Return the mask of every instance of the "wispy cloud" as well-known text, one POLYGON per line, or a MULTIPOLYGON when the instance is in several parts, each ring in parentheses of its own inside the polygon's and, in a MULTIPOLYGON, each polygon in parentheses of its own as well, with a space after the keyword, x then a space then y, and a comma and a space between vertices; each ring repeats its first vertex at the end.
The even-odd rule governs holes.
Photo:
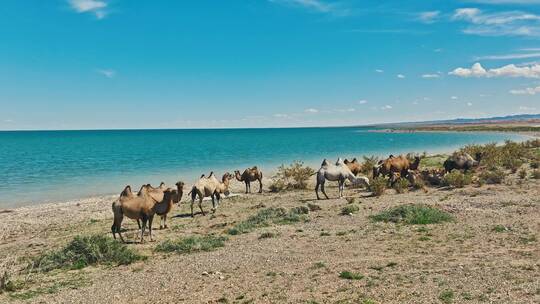
POLYGON ((97 19, 102 19, 106 17, 107 13, 106 9, 108 5, 106 1, 92 0, 67 0, 73 10, 79 13, 89 13, 94 14, 97 19))
POLYGON ((276 118, 282 118, 284 119, 291 118, 291 116, 287 114, 279 113, 273 114, 273 117, 276 118))
POLYGON ((397 74, 396 77, 400 79, 402 79, 406 78, 405 75, 401 74, 397 74))
POLYGON ((440 74, 423 74, 421 77, 425 79, 429 79, 440 78, 440 74))
POLYGON ((540 86, 536 86, 538 87, 533 87, 521 89, 518 89, 510 90, 509 93, 515 95, 535 95, 539 93, 540 93, 540 86))
POLYGON ((533 53, 516 53, 512 54, 496 55, 480 56, 475 58, 475 60, 504 60, 521 59, 536 58, 540 58, 540 52, 537 52, 533 53))
POLYGON ((384 70, 380 69, 376 69, 375 72, 380 73, 384 73, 384 70))
POLYGON ((386 105, 382 107, 381 106, 381 110, 389 110, 393 108, 391 105, 386 105))
POLYGON ((422 12, 418 14, 418 20, 419 20, 424 23, 432 23, 436 21, 440 16, 440 11, 425 11, 427 12, 422 12))
POLYGON ((455 21, 468 22, 468 26, 462 31, 467 34, 486 36, 540 36, 540 15, 519 11, 506 11, 490 13, 486 13, 477 8, 462 8, 456 9, 451 19, 455 21))
POLYGON ((526 5, 531 4, 540 4, 540 0, 469 0, 468 2, 484 4, 490 4, 494 5, 505 4, 522 4, 526 5))
POLYGON ((350 10, 339 5, 335 3, 331 3, 320 0, 267 0, 270 2, 278 4, 286 5, 303 8, 312 11, 320 13, 325 13, 334 15, 339 16, 346 16, 350 14, 350 10))
POLYGON ((477 77, 475 78, 490 78, 501 77, 524 78, 540 78, 540 65, 536 64, 525 66, 517 66, 513 64, 503 66, 499 68, 485 69, 480 63, 476 63, 470 68, 458 68, 448 73, 452 75, 465 78, 477 77))
POLYGON ((310 113, 314 114, 319 112, 319 110, 313 108, 309 108, 307 109, 303 112, 310 113))
POLYGON ((111 69, 98 69, 97 72, 102 75, 108 78, 114 78, 116 75, 116 71, 111 69))
POLYGON ((358 104, 366 104, 369 102, 367 100, 363 99, 364 100, 360 100, 359 99, 358 104))

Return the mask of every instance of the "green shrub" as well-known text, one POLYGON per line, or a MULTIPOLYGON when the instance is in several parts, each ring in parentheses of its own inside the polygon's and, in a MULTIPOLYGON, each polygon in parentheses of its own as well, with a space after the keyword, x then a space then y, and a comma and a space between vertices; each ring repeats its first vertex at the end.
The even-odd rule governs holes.
POLYGON ((506 173, 502 170, 498 168, 491 168, 490 170, 484 171, 481 173, 479 177, 482 182, 486 184, 501 184, 504 180, 506 173))
POLYGON ((454 292, 451 290, 446 290, 442 292, 441 293, 439 296, 439 300, 442 300, 440 301, 446 304, 449 304, 453 302, 454 298, 454 292))
POLYGON ((444 176, 442 180, 442 184, 445 186, 449 186, 457 188, 462 188, 466 185, 467 185, 471 184, 472 180, 472 176, 469 174, 465 174, 457 170, 453 170, 452 172, 448 173, 444 176))
POLYGON ((278 224, 289 224, 305 220, 305 216, 309 211, 307 207, 300 208, 296 207, 287 212, 284 208, 269 208, 261 210, 256 214, 237 224, 232 228, 227 231, 228 234, 233 235, 248 233, 257 228, 268 227, 271 223, 278 224))
POLYGON ((259 239, 262 239, 273 238, 277 236, 277 234, 272 232, 263 232, 259 237, 259 239))
POLYGON ((307 183, 310 177, 315 174, 315 170, 309 167, 304 166, 303 162, 295 161, 290 166, 281 165, 278 169, 277 174, 273 177, 273 181, 269 188, 273 192, 277 192, 290 189, 307 189, 307 183))
POLYGON ((393 188, 397 193, 403 193, 408 190, 409 185, 409 181, 403 178, 400 178, 394 183, 393 188))
POLYGON ((364 278, 364 274, 363 276, 362 274, 348 271, 342 271, 339 275, 340 278, 350 280, 360 280, 364 278))
POLYGON ((354 205, 351 204, 346 206, 341 209, 341 215, 348 215, 353 214, 359 211, 361 209, 358 206, 354 205))
POLYGON ((373 194, 375 196, 379 196, 383 195, 386 189, 387 184, 387 180, 383 177, 376 177, 370 181, 369 189, 373 194))
POLYGON ((411 225, 418 224, 424 225, 425 224, 432 224, 450 221, 454 218, 450 214, 437 208, 421 204, 411 205, 404 205, 392 208, 370 217, 373 221, 377 221, 398 223, 411 224, 411 225))
POLYGON ((69 269, 80 269, 90 265, 102 264, 111 265, 126 265, 134 262, 143 259, 144 257, 136 253, 125 245, 107 237, 99 235, 91 236, 77 236, 66 246, 62 249, 44 254, 36 258, 33 262, 34 267, 37 267, 43 271, 49 271, 62 268, 69 269))
POLYGON ((378 165, 379 158, 375 156, 371 156, 369 157, 363 156, 363 159, 364 161, 362 165, 362 173, 367 176, 372 177, 373 177, 373 168, 378 165))
POLYGON ((224 246, 224 244, 227 239, 226 237, 218 237, 211 235, 205 236, 194 236, 178 239, 180 240, 168 240, 161 243, 156 246, 155 250, 159 252, 167 252, 186 253, 190 253, 204 251, 211 251, 224 246))
POLYGON ((533 170, 532 174, 531 172, 531 177, 534 179, 540 179, 540 170, 536 169, 537 170, 533 170))

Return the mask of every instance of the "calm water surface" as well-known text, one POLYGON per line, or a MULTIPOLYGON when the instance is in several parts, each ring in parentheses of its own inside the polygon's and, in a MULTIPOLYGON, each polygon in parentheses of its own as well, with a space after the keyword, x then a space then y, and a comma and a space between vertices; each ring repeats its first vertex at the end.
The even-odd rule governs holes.
POLYGON ((54 201, 63 201, 95 195, 119 193, 127 183, 137 188, 142 183, 159 184, 160 180, 172 185, 176 180, 193 181, 201 174, 213 170, 220 174, 256 164, 266 171, 273 171, 277 165, 299 159, 313 166, 318 166, 323 158, 335 159, 339 157, 358 157, 362 155, 382 155, 410 152, 446 152, 467 144, 478 143, 501 142, 507 139, 522 140, 526 137, 510 134, 486 133, 376 133, 362 127, 338 128, 243 129, 201 130, 145 130, 0 132, 0 208, 54 201))

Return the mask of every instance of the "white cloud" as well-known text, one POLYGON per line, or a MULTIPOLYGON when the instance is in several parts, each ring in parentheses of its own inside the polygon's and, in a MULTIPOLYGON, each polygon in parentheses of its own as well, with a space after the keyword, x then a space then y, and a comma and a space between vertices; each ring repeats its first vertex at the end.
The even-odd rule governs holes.
POLYGON ((304 111, 307 113, 317 113, 320 111, 318 110, 313 108, 309 108, 304 111))
POLYGON ((524 111, 536 111, 536 108, 535 107, 519 106, 519 110, 524 111))
POLYGON ((469 106, 469 107, 473 105, 471 102, 467 102, 467 106, 469 106))
POLYGON ((108 78, 114 78, 116 75, 116 71, 111 69, 101 69, 97 70, 98 73, 108 78))
POLYGON ((389 110, 393 108, 391 105, 386 105, 382 107, 381 106, 381 110, 389 110))
POLYGON ((461 8, 455 10, 451 20, 465 22, 469 24, 463 31, 463 33, 486 36, 540 36, 540 16, 535 14, 518 11, 504 11, 492 13, 485 13, 481 10, 477 8, 461 8))
POLYGON ((452 101, 453 100, 457 100, 459 98, 456 96, 451 96, 452 101))
POLYGON ((358 103, 359 104, 364 104, 368 103, 368 101, 364 99, 363 100, 359 100, 358 103))
POLYGON ((540 58, 540 53, 536 52, 537 53, 521 53, 513 54, 497 55, 493 55, 476 57, 475 60, 502 60, 519 59, 536 58, 540 58))
POLYGON ((423 12, 419 13, 418 18, 421 21, 425 23, 432 23, 436 21, 440 15, 440 11, 425 11, 427 12, 423 12))
POLYGON ((401 74, 397 74, 397 76, 395 77, 402 79, 406 78, 405 77, 405 75, 401 74))
POLYGON ((540 93, 540 86, 536 86, 538 87, 530 88, 532 87, 522 89, 518 89, 510 90, 509 93, 515 95, 535 95, 538 93, 540 93))
POLYGON ((108 5, 105 1, 93 0, 68 0, 69 3, 72 9, 79 13, 91 13, 95 15, 97 19, 101 19, 105 18, 107 13, 106 9, 108 5))
POLYGON ((380 73, 384 73, 384 70, 380 69, 376 69, 375 72, 380 73))
POLYGON ((274 114, 273 117, 278 118, 289 118, 291 117, 287 114, 277 113, 278 114, 274 114))
POLYGON ((10 119, 7 119, 3 121, 6 123, 10 123, 14 122, 14 121, 10 119))
POLYGON ((506 65, 499 68, 495 68, 486 70, 480 63, 476 63, 470 68, 457 68, 448 73, 451 75, 467 78, 474 77, 480 78, 481 77, 491 78, 498 77, 510 77, 515 78, 519 77, 528 78, 540 78, 540 64, 534 64, 526 66, 517 66, 513 64, 506 65))
POLYGON ((350 12, 349 10, 340 6, 336 4, 330 3, 320 0, 267 0, 270 2, 280 4, 295 6, 305 8, 305 9, 321 13, 327 13, 338 16, 347 16, 350 12))
POLYGON ((441 76, 438 74, 423 74, 421 77, 427 79, 438 78, 441 76))

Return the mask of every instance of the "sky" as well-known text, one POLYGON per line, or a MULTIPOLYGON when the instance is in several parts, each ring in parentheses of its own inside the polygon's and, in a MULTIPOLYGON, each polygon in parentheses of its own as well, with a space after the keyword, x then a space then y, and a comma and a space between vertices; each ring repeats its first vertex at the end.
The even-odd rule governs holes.
POLYGON ((296 127, 301 126, 334 126, 492 116, 540 112, 540 0, 472 0, 436 1, 414 0, 403 1, 337 0, 198 0, 194 1, 90 0, 3 0, 0 9, 0 130, 58 129, 176 128, 296 127))

